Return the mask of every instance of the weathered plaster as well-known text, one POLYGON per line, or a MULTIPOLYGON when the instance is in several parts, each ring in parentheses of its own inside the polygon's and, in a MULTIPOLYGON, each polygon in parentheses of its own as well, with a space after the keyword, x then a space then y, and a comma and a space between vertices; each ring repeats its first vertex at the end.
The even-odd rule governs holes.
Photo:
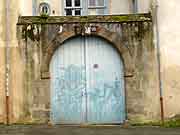
POLYGON ((32 10, 33 12, 32 5, 32 0, 18 0, 19 2, 19 7, 20 5, 19 10, 20 10, 19 13, 21 16, 25 16, 24 15, 28 16, 32 16, 32 10))
POLYGON ((132 13, 131 6, 130 6, 132 2, 131 0, 117 0, 119 1, 115 0, 111 0, 111 5, 112 3, 111 8, 111 13, 109 14, 125 14, 132 13))
POLYGON ((0 25, 1 23, 0 28, 0 123, 2 123, 3 122, 5 118, 4 113, 5 115, 5 93, 4 89, 5 85, 5 47, 4 49, 5 43, 5 0, 1 0, 0 3, 0 14, 1 12, 0 21, 0 25))
POLYGON ((179 71, 180 65, 180 45, 179 47, 180 41, 180 29, 179 25, 180 21, 180 15, 179 13, 180 5, 178 0, 169 1, 167 0, 159 0, 158 3, 158 11, 159 11, 158 15, 160 38, 161 53, 162 67, 163 87, 165 102, 165 106, 164 104, 165 110, 165 117, 168 118, 174 117, 176 115, 180 114, 180 107, 178 103, 179 103, 180 94, 179 90, 180 80, 180 69, 179 71))
MULTIPOLYGON (((5 65, 4 67, 5 63, 5 56, 4 58, 5 54, 5 49, 2 47, 0 47, 0 66, 1 64, 0 69, 0 123, 2 123, 4 121, 5 117, 4 113, 5 115, 5 88, 4 90, 5 84, 5 65)), ((2 42, 1 45, 3 45, 2 42)))
POLYGON ((148 13, 150 11, 151 3, 152 0, 137 0, 138 2, 138 13, 148 13))
POLYGON ((20 62, 18 53, 19 55, 18 41, 16 35, 17 35, 16 30, 16 21, 17 23, 20 7, 20 0, 10 0, 9 3, 8 17, 9 21, 8 27, 9 31, 8 32, 6 28, 5 7, 5 0, 4 1, 4 3, 0 5, 2 5, 4 9, 4 12, 2 12, 3 22, 1 26, 3 27, 3 32, 2 36, 0 36, 2 39, 0 42, 4 43, 0 45, 2 46, 1 51, 0 55, 1 55, 0 59, 1 63, 1 69, 3 69, 1 73, 1 77, 0 79, 3 80, 2 95, 0 99, 1 100, 2 99, 3 100, 3 104, 1 105, 0 110, 2 109, 4 111, 0 111, 0 112, 3 112, 3 121, 6 122, 6 118, 5 103, 6 105, 5 98, 5 79, 6 81, 5 74, 5 66, 6 68, 5 61, 5 49, 8 42, 10 52, 9 53, 9 60, 8 58, 10 65, 9 84, 9 90, 10 98, 9 107, 10 115, 9 113, 10 122, 14 122, 14 118, 15 119, 19 118, 22 112, 23 112, 22 107, 22 98, 24 98, 23 93, 23 86, 22 88, 23 83, 21 83, 25 80, 21 79, 24 77, 22 75, 23 67, 21 64, 21 60, 20 62), (6 33, 9 34, 9 38, 7 43, 7 41, 6 33))

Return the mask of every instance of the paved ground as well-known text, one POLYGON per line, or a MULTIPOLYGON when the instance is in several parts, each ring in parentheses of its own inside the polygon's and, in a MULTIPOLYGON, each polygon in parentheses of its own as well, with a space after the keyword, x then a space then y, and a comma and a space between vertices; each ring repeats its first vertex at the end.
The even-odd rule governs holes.
POLYGON ((7 126, 9 127, 4 126, 0 126, 0 135, 180 135, 180 128, 169 129, 165 128, 149 127, 134 127, 124 128, 117 126, 112 127, 108 126, 103 127, 97 126, 99 127, 78 127, 56 126, 52 127, 48 126, 39 126, 36 125, 32 126, 7 126))

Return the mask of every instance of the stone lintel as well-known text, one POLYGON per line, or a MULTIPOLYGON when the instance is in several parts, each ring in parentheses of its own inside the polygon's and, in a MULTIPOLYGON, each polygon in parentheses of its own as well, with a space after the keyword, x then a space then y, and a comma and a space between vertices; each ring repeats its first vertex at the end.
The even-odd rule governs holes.
POLYGON ((132 22, 150 22, 152 21, 152 17, 150 13, 145 13, 147 14, 132 14, 114 15, 101 15, 95 16, 97 15, 85 16, 21 16, 18 18, 18 22, 17 25, 35 24, 58 24, 75 23, 115 23, 132 22))

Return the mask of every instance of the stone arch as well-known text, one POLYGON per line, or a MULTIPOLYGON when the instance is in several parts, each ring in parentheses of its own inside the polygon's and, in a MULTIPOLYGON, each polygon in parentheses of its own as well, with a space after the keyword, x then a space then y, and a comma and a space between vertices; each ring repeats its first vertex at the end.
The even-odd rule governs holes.
POLYGON ((60 33, 58 33, 48 46, 44 53, 43 60, 41 68, 41 78, 42 78, 46 79, 50 77, 49 68, 51 59, 54 53, 58 47, 62 45, 65 41, 73 37, 80 36, 96 36, 102 38, 103 38, 106 40, 117 49, 122 59, 124 66, 124 70, 125 76, 133 76, 134 69, 134 65, 132 59, 131 51, 130 50, 127 46, 123 45, 123 43, 122 39, 118 33, 114 32, 112 32, 103 27, 99 27, 94 31, 89 33, 85 33, 85 31, 81 30, 78 33, 76 30, 72 29, 68 29, 68 31, 64 31, 60 33))

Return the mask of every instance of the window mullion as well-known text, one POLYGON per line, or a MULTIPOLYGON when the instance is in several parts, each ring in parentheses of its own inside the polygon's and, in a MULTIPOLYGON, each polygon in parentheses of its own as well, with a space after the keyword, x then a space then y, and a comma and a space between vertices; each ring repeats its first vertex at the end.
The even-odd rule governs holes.
POLYGON ((72 15, 73 17, 75 13, 73 12, 76 10, 72 10, 72 15))
POLYGON ((74 10, 75 6, 75 0, 71 0, 72 2, 72 7, 74 10))

